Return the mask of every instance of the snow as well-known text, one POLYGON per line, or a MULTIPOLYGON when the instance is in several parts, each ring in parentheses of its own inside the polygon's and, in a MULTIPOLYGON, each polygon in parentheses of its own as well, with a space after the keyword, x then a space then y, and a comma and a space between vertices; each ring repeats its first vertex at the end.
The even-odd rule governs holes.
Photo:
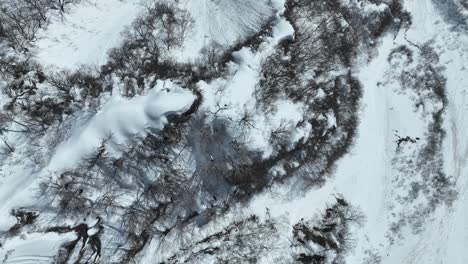
POLYGON ((407 33, 407 38, 413 42, 423 43, 431 39, 436 39, 436 47, 440 48, 442 65, 447 66, 448 89, 447 93, 449 101, 445 126, 447 133, 444 145, 445 168, 449 175, 455 175, 460 196, 452 208, 439 207, 430 219, 426 219, 423 233, 414 234, 409 230, 405 230, 402 237, 393 244, 388 241, 389 229, 393 215, 403 213, 407 209, 394 202, 400 189, 393 189, 396 172, 391 164, 396 146, 396 134, 403 136, 422 137, 428 120, 421 109, 415 109, 411 93, 404 93, 392 88, 392 84, 380 85, 386 76, 388 67, 387 57, 391 50, 401 44, 409 45, 401 34, 396 40, 391 36, 384 37, 378 48, 378 55, 366 66, 362 67, 358 75, 364 89, 358 134, 351 152, 338 162, 336 170, 324 186, 294 198, 288 190, 294 186, 275 186, 270 191, 255 198, 250 205, 250 211, 264 216, 267 208, 272 217, 287 216, 291 225, 303 219, 313 217, 316 213, 325 209, 334 199, 334 194, 341 193, 351 204, 359 206, 366 216, 366 221, 363 226, 355 229, 357 246, 346 258, 346 263, 362 264, 369 250, 378 253, 382 259, 382 263, 409 263, 416 264, 439 263, 466 263, 466 249, 468 245, 468 200, 467 174, 468 144, 463 138, 468 132, 468 117, 464 114, 468 108, 467 93, 467 51, 468 38, 462 34, 450 31, 450 27, 442 21, 430 1, 406 1, 408 8, 413 15, 414 25, 407 33))
POLYGON ((267 18, 272 15, 272 11, 268 4, 268 1, 264 0, 255 1, 247 0, 230 1, 220 0, 215 1, 207 0, 191 0, 185 2, 185 8, 191 12, 197 25, 198 35, 206 37, 222 45, 229 45, 245 37, 253 32, 258 31, 267 18))
POLYGON ((468 71, 465 67, 468 60, 467 49, 468 38, 465 31, 464 34, 451 30, 452 26, 440 20, 440 15, 434 5, 430 1, 414 0, 406 2, 406 7, 411 10, 415 21, 413 28, 407 34, 412 41, 424 42, 433 39, 438 50, 441 54, 441 64, 447 68, 445 74, 448 80, 447 85, 447 93, 449 104, 445 116, 445 122, 444 126, 447 133, 444 143, 444 159, 446 172, 455 177, 459 194, 458 199, 451 208, 440 208, 428 224, 424 232, 416 237, 412 237, 398 248, 387 263, 392 263, 391 260, 402 259, 409 263, 419 264, 428 263, 466 263, 466 249, 468 245, 467 198, 468 188, 466 176, 468 172, 466 161, 468 157, 468 146, 465 138, 467 134, 468 119, 465 115, 468 103, 466 93, 468 71))
MULTIPOLYGON (((203 93, 205 100, 202 106, 204 110, 212 113, 216 113, 216 117, 221 117, 235 121, 234 124, 238 124, 245 112, 254 114, 254 127, 249 128, 245 134, 248 135, 247 141, 251 149, 262 152, 265 158, 269 156, 273 153, 272 147, 269 141, 270 132, 275 129, 283 125, 288 126, 294 126, 301 121, 306 107, 300 102, 295 103, 285 100, 281 100, 275 103, 275 111, 267 113, 258 110, 255 96, 255 92, 261 72, 262 63, 267 57, 273 53, 275 47, 282 39, 294 37, 294 30, 292 26, 285 18, 280 15, 282 11, 278 11, 276 19, 273 28, 273 36, 265 39, 258 51, 253 51, 249 48, 245 47, 232 53, 233 61, 228 63, 230 76, 218 79, 210 83, 200 82, 199 86, 203 93), (222 111, 217 111, 221 108, 222 111)), ((309 125, 303 128, 299 128, 290 134, 290 148, 303 137, 308 135, 312 129, 309 125)), ((240 132, 239 128, 235 125, 230 132, 237 137, 240 132)))
POLYGON ((52 263, 54 262, 54 258, 59 249, 63 244, 72 240, 76 237, 72 234, 62 235, 51 233, 40 234, 36 233, 26 234, 21 237, 16 237, 8 241, 8 243, 4 247, 0 247, 0 256, 4 256, 2 263, 8 264, 9 263, 22 263, 27 264, 52 263))
MULTIPOLYGON (((452 208, 439 207, 430 218, 425 220, 423 232, 416 234, 404 229, 403 237, 394 244, 389 243, 388 231, 396 214, 403 213, 407 209, 395 202, 401 191, 394 183, 397 174, 394 163, 397 136, 423 137, 428 119, 421 110, 415 109, 411 91, 401 92, 392 82, 388 82, 389 68, 387 57, 392 49, 402 44, 410 45, 403 35, 384 37, 378 45, 378 53, 370 62, 362 61, 360 71, 354 73, 363 85, 358 133, 351 151, 337 163, 337 168, 322 187, 314 188, 303 194, 294 193, 295 186, 274 185, 269 191, 255 197, 243 213, 255 213, 264 218, 267 207, 271 217, 287 216, 290 228, 302 218, 313 217, 335 199, 335 194, 341 194, 352 204, 361 208, 367 219, 363 226, 355 229, 356 249, 347 256, 347 264, 362 264, 368 250, 374 250, 382 256, 382 263, 406 263, 419 264, 434 263, 461 264, 466 262, 468 242, 468 165, 468 142, 465 138, 468 133, 468 64, 468 34, 451 31, 452 27, 443 20, 430 0, 406 0, 405 5, 413 16, 413 26, 406 33, 406 39, 418 44, 434 39, 436 50, 441 53, 441 64, 446 67, 448 105, 445 117, 444 163, 447 174, 455 176, 459 195, 452 208)), ((282 15, 283 1, 253 1, 231 1, 187 0, 181 4, 193 13, 196 24, 193 35, 185 42, 183 49, 174 53, 178 60, 194 60, 203 46, 213 41, 228 46, 255 31, 277 10, 271 37, 266 37, 257 51, 245 47, 233 53, 233 61, 229 63, 227 76, 208 82, 197 83, 205 98, 200 109, 217 117, 231 119, 235 125, 242 117, 244 110, 253 114, 255 126, 247 131, 249 148, 262 151, 264 157, 270 156, 274 150, 268 140, 269 132, 282 124, 295 125, 303 119, 305 105, 284 100, 274 102, 273 111, 265 114, 256 108, 255 91, 260 74, 262 61, 272 53, 280 40, 294 37, 294 29, 282 15)), ((163 130, 169 115, 186 111, 195 99, 194 95, 169 80, 160 80, 147 93, 130 99, 120 96, 117 85, 111 96, 102 98, 102 103, 97 113, 82 113, 75 119, 67 138, 54 150, 44 169, 38 171, 25 156, 20 138, 16 138, 18 153, 1 163, 0 206, 0 228, 3 232, 16 223, 16 219, 9 215, 9 209, 22 205, 34 204, 34 193, 39 177, 79 166, 81 161, 95 154, 102 142, 106 140, 106 151, 117 158, 126 146, 134 144, 145 132, 163 130)), ((80 64, 101 65, 107 60, 106 51, 118 45, 122 38, 121 33, 135 18, 142 9, 137 0, 88 0, 76 5, 63 20, 56 16, 36 44, 35 52, 40 63, 53 68, 76 69, 80 64)), ((6 262, 50 263, 61 244, 74 238, 71 234, 65 235, 32 233, 9 239, 0 250, 0 257, 7 258, 6 262)), ((311 126, 296 129, 289 136, 292 145, 311 132, 311 126)), ((329 128, 336 126, 336 117, 330 112, 326 116, 329 128)), ((239 128, 233 126, 230 130, 235 136, 239 128)), ((324 96, 323 90, 318 90, 317 97, 324 96)), ((384 5, 366 7, 382 9, 384 5)))
MULTIPOLYGON (((468 145, 466 139, 468 132, 468 118, 466 114, 468 107, 467 89, 468 77, 468 71, 465 67, 468 60, 466 46, 460 45, 464 52, 460 54, 458 49, 445 54, 442 59, 452 60, 453 56, 459 55, 460 60, 451 61, 447 69, 449 93, 448 94, 450 102, 448 112, 449 116, 446 127, 448 131, 446 149, 444 152, 447 156, 446 166, 447 170, 456 177, 459 190, 459 198, 454 207, 453 211, 445 212, 449 215, 448 217, 442 216, 443 218, 448 220, 448 223, 440 223, 440 226, 446 226, 448 233, 445 240, 447 248, 444 256, 450 256, 452 263, 464 263, 467 257, 466 254, 460 254, 460 252, 464 252, 468 245, 468 226, 467 222, 468 216, 468 188, 466 175, 468 175, 467 165, 468 155, 468 145)), ((468 43, 468 39, 465 38, 463 43, 468 43)))
POLYGON ((290 23, 288 21, 284 20, 280 20, 277 25, 273 28, 273 37, 279 40, 290 38, 292 39, 294 35, 294 29, 290 23))
POLYGON ((225 48, 233 46, 240 41, 259 31, 270 19, 274 15, 274 11, 267 0, 239 0, 235 1, 227 0, 184 0, 179 3, 180 7, 189 11, 194 20, 194 28, 185 41, 182 48, 172 51, 171 54, 174 59, 181 62, 195 61, 200 57, 200 52, 203 48, 215 43, 225 48))
POLYGON ((140 0, 88 0, 71 7, 69 14, 65 14, 63 20, 60 15, 55 15, 50 24, 45 31, 39 33, 39 37, 36 43, 36 55, 39 62, 46 66, 70 69, 75 69, 82 64, 99 66, 105 63, 107 59, 106 51, 114 47, 118 46, 122 38, 122 32, 130 25, 143 8, 140 4, 140 0))
POLYGON ((129 99, 121 96, 120 93, 116 93, 103 105, 101 110, 81 126, 74 129, 70 138, 59 146, 50 161, 50 165, 46 168, 52 172, 74 168, 85 158, 95 153, 104 140, 110 140, 106 146, 111 155, 117 156, 121 153, 118 149, 129 144, 139 135, 143 136, 144 132, 148 130, 157 131, 163 129, 167 121, 166 116, 173 114, 178 114, 188 110, 195 98, 192 93, 179 87, 170 81, 158 81, 156 85, 153 89, 149 90, 147 94, 129 99))
MULTIPOLYGON (((261 215, 265 212, 265 208, 269 209, 271 215, 277 217, 287 214, 291 226, 303 219, 313 218, 318 212, 325 210, 326 206, 334 201, 336 194, 342 194, 351 204, 360 206, 367 218, 362 234, 368 235, 375 245, 385 241, 384 232, 386 224, 385 214, 387 174, 390 170, 389 158, 387 152, 387 148, 391 148, 393 138, 389 135, 390 127, 387 113, 390 108, 388 98, 391 91, 378 87, 377 83, 385 70, 387 56, 392 46, 391 40, 389 36, 382 45, 379 56, 371 63, 362 69, 359 76, 364 87, 363 106, 360 116, 361 120, 358 137, 351 153, 338 162, 336 171, 323 187, 316 189, 312 189, 304 195, 297 197, 293 197, 284 190, 274 189, 273 194, 268 194, 258 197, 251 205, 254 211, 261 215)), ((362 263, 362 256, 358 254, 352 256, 349 263, 362 263)), ((362 254, 363 249, 359 248, 354 252, 362 254)))

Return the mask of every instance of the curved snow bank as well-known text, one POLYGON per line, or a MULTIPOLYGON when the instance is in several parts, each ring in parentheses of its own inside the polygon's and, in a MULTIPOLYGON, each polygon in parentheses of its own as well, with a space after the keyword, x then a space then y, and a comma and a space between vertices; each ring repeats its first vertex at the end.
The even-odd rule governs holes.
POLYGON ((106 141, 106 150, 110 155, 119 156, 121 152, 119 147, 130 143, 138 136, 142 134, 149 129, 154 130, 162 130, 166 124, 168 115, 180 113, 188 110, 195 99, 195 97, 192 93, 177 86, 171 82, 167 81, 158 81, 156 87, 152 89, 145 96, 138 96, 131 99, 124 98, 119 95, 114 96, 103 106, 101 110, 97 113, 83 125, 74 129, 70 138, 65 142, 58 146, 54 155, 50 161, 48 171, 59 171, 66 168, 73 168, 78 165, 80 161, 94 154, 104 141, 106 141))
POLYGON ((103 1, 93 0, 88 1, 83 1, 76 6, 72 7, 72 11, 64 16, 63 20, 58 16, 54 18, 52 22, 44 32, 43 31, 36 44, 37 48, 37 58, 43 65, 70 69, 74 69, 82 64, 86 64, 101 65, 107 60, 107 50, 118 45, 122 39, 122 31, 133 22, 139 13, 142 7, 139 0, 107 0, 103 1))

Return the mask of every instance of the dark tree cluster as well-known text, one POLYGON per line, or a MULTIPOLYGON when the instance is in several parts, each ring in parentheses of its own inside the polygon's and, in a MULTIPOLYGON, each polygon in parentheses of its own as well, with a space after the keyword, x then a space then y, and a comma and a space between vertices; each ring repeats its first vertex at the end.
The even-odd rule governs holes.
POLYGON ((50 11, 56 9, 63 15, 66 11, 66 7, 81 0, 23 0, 19 1, 13 0, 6 0, 1 2, 0 3, 0 37, 8 41, 8 44, 18 49, 22 49, 27 52, 31 41, 35 41, 39 30, 46 28, 50 18, 50 11))
MULTIPOLYGON (((414 232, 418 232, 425 217, 436 209, 438 205, 443 204, 451 205, 457 195, 454 178, 443 171, 442 144, 446 133, 443 128, 444 114, 447 107, 446 86, 446 79, 443 74, 444 67, 439 65, 439 56, 431 46, 430 42, 412 47, 402 46, 395 49, 390 53, 388 60, 392 66, 391 73, 391 80, 397 83, 401 90, 415 94, 414 103, 416 111, 428 116, 427 130, 424 136, 424 144, 420 144, 415 150, 415 157, 406 157, 403 152, 415 148, 411 145, 400 145, 399 152, 394 162, 401 174, 400 181, 409 182, 406 186, 411 186, 406 190, 406 194, 399 198, 401 203, 410 204, 417 201, 419 196, 425 196, 429 204, 419 205, 417 210, 412 210, 403 218, 396 220, 392 230, 397 233, 405 226, 410 226, 414 232)), ((409 141, 414 141, 410 137, 409 141)))
POLYGON ((361 225, 364 220, 364 216, 360 210, 354 207, 341 197, 336 197, 336 203, 328 207, 317 219, 306 221, 304 220, 293 226, 293 246, 295 259, 296 263, 310 264, 333 263, 344 263, 344 256, 354 248, 354 241, 350 229, 354 225, 361 225))
POLYGON ((267 221, 262 221, 256 215, 252 215, 229 224, 220 231, 206 235, 202 239, 190 242, 175 254, 167 258, 162 264, 191 263, 204 263, 213 261, 216 263, 257 263, 261 257, 270 254, 270 251, 274 251, 279 249, 281 239, 278 230, 282 226, 278 219, 271 219, 267 221))
POLYGON ((332 169, 334 162, 346 152, 352 142, 358 122, 357 114, 361 89, 359 81, 352 74, 353 61, 358 54, 372 56, 372 50, 380 35, 387 33, 395 33, 401 28, 407 27, 411 22, 410 16, 404 11, 399 1, 378 1, 374 4, 386 4, 387 8, 382 11, 367 12, 363 10, 364 3, 352 2, 345 4, 338 1, 295 1, 287 2, 287 17, 295 29, 295 39, 285 39, 278 47, 275 53, 263 62, 261 79, 256 92, 257 105, 267 111, 273 111, 272 106, 278 99, 287 98, 295 102, 304 102, 308 107, 306 112, 310 113, 297 126, 309 123, 313 129, 310 138, 306 138, 291 151, 285 151, 281 144, 277 144, 277 160, 288 157, 284 162, 289 175, 296 171, 308 171, 303 174, 311 185, 321 181, 320 176, 332 169), (293 168, 288 164, 292 161, 298 162, 301 166, 293 168), (337 121, 333 124, 329 118, 331 112, 337 121))

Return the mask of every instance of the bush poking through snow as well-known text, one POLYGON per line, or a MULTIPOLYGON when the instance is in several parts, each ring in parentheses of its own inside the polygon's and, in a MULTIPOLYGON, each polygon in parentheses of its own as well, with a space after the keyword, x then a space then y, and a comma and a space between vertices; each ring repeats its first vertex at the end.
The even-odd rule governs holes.
POLYGON ((439 65, 439 56, 432 47, 431 41, 411 49, 407 47, 398 47, 391 52, 388 59, 392 67, 389 71, 388 82, 384 84, 396 83, 403 92, 414 94, 414 109, 429 121, 425 135, 421 138, 424 143, 414 146, 400 143, 407 141, 416 143, 416 139, 408 138, 401 138, 397 148, 398 154, 392 162, 400 173, 397 177, 409 182, 403 186, 410 186, 403 190, 405 194, 400 197, 400 202, 406 205, 416 203, 415 209, 396 219, 391 228, 392 232, 397 234, 406 226, 410 227, 414 233, 420 232, 422 224, 426 220, 426 216, 433 212, 441 203, 450 206, 457 196, 454 178, 444 172, 442 156, 442 143, 446 133, 443 128, 444 114, 447 107, 446 86, 447 81, 443 74, 445 68, 439 65), (407 150, 415 151, 416 157, 404 155, 407 150), (423 204, 419 202, 421 196, 425 196, 428 202, 423 204))
POLYGON ((317 220, 303 221, 293 226, 293 248, 296 262, 305 264, 334 263, 343 263, 344 256, 352 250, 354 246, 352 235, 349 229, 354 225, 360 226, 364 220, 364 215, 359 209, 354 207, 342 198, 336 197, 336 203, 326 209, 317 220))

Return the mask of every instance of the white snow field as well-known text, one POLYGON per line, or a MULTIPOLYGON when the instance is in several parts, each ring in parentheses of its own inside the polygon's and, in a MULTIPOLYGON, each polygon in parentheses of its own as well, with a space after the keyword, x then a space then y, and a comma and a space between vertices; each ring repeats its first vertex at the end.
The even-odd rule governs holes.
POLYGON ((39 62, 46 66, 62 69, 75 69, 81 65, 99 66, 107 61, 107 50, 114 47, 118 46, 122 38, 122 33, 134 20, 143 8, 141 5, 141 0, 86 0, 72 6, 70 11, 62 17, 58 15, 53 16, 51 23, 44 31, 40 32, 36 46, 36 51, 39 62))
POLYGON ((178 2, 181 8, 189 10, 194 20, 193 30, 188 36, 184 44, 181 48, 174 50, 171 55, 176 61, 196 61, 200 55, 200 51, 205 47, 212 45, 214 43, 222 47, 227 48, 234 45, 238 42, 261 30, 263 25, 273 18, 275 9, 281 8, 281 4, 277 5, 277 1, 259 0, 255 1, 247 0, 230 1, 208 0, 183 0, 178 2))
POLYGON ((261 25, 273 15, 273 7, 269 5, 269 1, 264 0, 254 1, 247 0, 231 1, 185 0, 184 7, 189 10, 194 18, 197 27, 196 31, 199 38, 203 38, 207 41, 212 40, 222 45, 230 45, 255 32, 261 30, 261 25))
POLYGON ((54 263, 54 258, 61 245, 66 242, 74 239, 74 235, 59 235, 51 233, 43 234, 38 234, 32 233, 20 238, 18 237, 11 240, 9 242, 5 247, 0 248, 0 254, 2 257, 2 263, 13 263, 36 264, 45 264, 54 263))

